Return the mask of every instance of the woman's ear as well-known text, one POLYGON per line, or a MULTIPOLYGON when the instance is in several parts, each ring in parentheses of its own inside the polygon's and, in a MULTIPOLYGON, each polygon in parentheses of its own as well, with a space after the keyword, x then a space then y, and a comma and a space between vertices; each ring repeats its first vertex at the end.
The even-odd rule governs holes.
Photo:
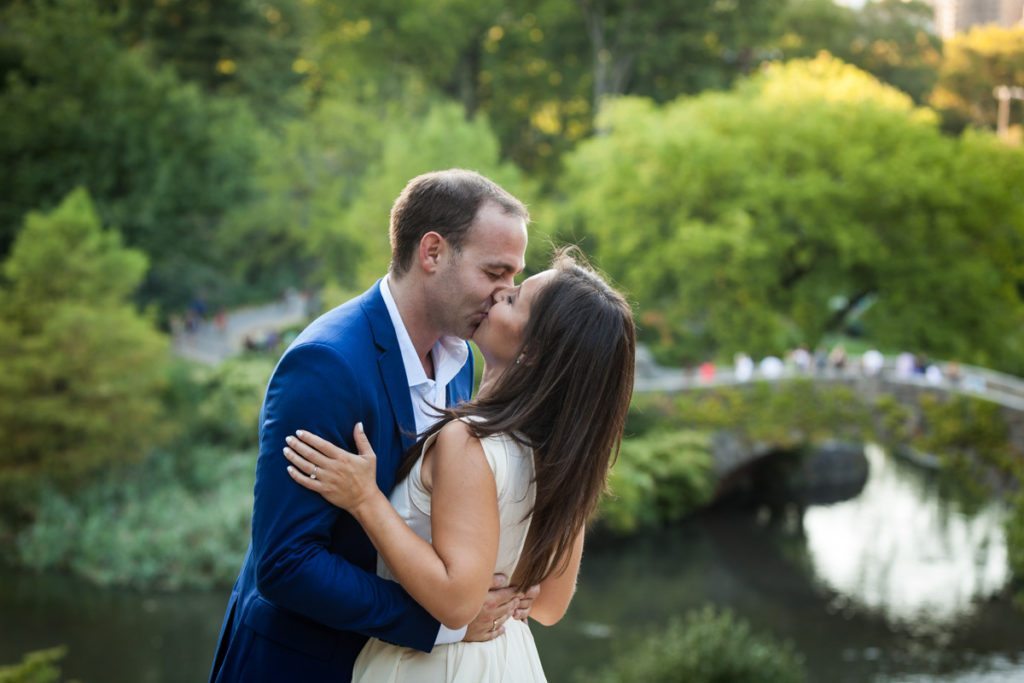
POLYGON ((517 365, 533 365, 534 360, 529 348, 524 347, 517 357, 515 363, 517 365))

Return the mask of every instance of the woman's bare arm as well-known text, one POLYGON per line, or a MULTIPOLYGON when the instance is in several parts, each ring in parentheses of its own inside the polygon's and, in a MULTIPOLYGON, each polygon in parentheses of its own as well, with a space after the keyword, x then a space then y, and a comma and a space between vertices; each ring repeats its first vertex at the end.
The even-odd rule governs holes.
POLYGON ((550 626, 560 621, 565 614, 574 594, 583 551, 585 529, 581 529, 572 547, 568 563, 562 571, 556 571, 540 583, 540 593, 533 603, 529 616, 543 625, 550 626))
POLYGON ((460 628, 473 620, 487 596, 497 555, 500 528, 495 480, 479 440, 472 436, 464 423, 453 420, 441 430, 423 466, 428 472, 432 486, 431 507, 432 544, 422 539, 409 528, 375 484, 376 459, 365 437, 357 427, 355 440, 360 454, 351 454, 313 435, 299 433, 299 439, 290 439, 286 455, 295 467, 290 469, 293 479, 305 487, 318 492, 331 502, 349 511, 361 525, 396 579, 415 600, 448 628, 460 628), (317 480, 308 476, 311 465, 317 465, 317 480), (295 458, 296 451, 305 461, 295 458))

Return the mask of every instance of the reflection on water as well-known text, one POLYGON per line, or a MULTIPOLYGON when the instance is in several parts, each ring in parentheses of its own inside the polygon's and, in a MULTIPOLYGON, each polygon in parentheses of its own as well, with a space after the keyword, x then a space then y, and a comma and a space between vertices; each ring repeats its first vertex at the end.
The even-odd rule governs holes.
MULTIPOLYGON (((715 511, 682 525, 626 539, 589 541, 576 597, 565 620, 553 628, 532 626, 550 681, 571 681, 573 672, 598 671, 617 651, 629 652, 634 638, 708 602, 732 610, 758 628, 793 642, 807 660, 811 682, 839 683, 992 683, 1024 680, 1024 618, 999 591, 1006 578, 1005 549, 997 505, 967 515, 945 499, 929 476, 885 460, 881 452, 871 451, 871 479, 858 499, 825 507, 814 507, 782 524, 763 524, 747 513, 715 511)), ((0 573, 0 664, 16 661, 26 651, 63 643, 70 646, 65 675, 88 683, 193 683, 205 679, 228 592, 156 595, 100 590, 66 577, 0 573)))
POLYGON ((864 609, 879 611, 887 620, 913 628, 941 631, 970 615, 980 601, 999 593, 1009 580, 1006 541, 1003 528, 1004 508, 994 501, 969 515, 935 494, 936 482, 892 460, 878 447, 869 445, 866 451, 871 470, 867 486, 856 499, 827 506, 808 508, 802 521, 815 578, 837 594, 836 606, 844 608, 849 601, 864 609))

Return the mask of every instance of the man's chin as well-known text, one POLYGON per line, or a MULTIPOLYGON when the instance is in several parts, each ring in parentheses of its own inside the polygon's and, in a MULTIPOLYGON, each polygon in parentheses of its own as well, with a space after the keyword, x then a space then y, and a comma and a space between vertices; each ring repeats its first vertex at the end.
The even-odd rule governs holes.
POLYGON ((470 323, 466 331, 465 330, 466 334, 460 336, 464 339, 468 341, 473 340, 475 336, 486 319, 486 314, 480 318, 480 320, 474 323, 470 323))

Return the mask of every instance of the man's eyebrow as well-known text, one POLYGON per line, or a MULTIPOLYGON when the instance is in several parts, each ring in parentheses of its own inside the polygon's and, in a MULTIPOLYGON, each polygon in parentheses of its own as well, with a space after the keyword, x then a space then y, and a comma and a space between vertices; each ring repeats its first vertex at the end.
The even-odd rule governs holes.
POLYGON ((514 266, 507 263, 499 262, 492 262, 484 264, 485 269, 490 270, 509 271, 514 272, 517 270, 514 266))

